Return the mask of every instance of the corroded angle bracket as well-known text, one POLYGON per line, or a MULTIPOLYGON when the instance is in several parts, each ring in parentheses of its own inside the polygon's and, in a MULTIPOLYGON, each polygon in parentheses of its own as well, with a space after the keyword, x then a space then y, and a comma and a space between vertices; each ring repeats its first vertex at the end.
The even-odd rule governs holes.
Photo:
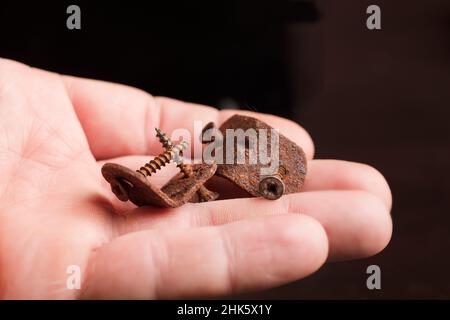
POLYGON ((138 206, 143 206, 150 205, 164 207, 178 207, 188 202, 195 202, 199 201, 199 197, 196 192, 202 187, 205 182, 213 176, 217 168, 217 164, 199 164, 191 165, 185 164, 192 173, 188 178, 182 171, 176 175, 166 184, 161 189, 153 185, 140 173, 129 169, 118 164, 108 163, 102 167, 102 174, 106 180, 110 183, 113 193, 122 201, 127 201, 129 200, 138 206))
MULTIPOLYGON (((267 199, 275 200, 285 194, 300 192, 304 182, 307 170, 307 162, 305 154, 301 147, 300 147, 280 133, 276 133, 279 139, 278 158, 277 165, 274 164, 275 171, 269 174, 263 174, 263 168, 268 168, 270 164, 261 163, 261 158, 257 156, 257 162, 253 164, 249 163, 249 154, 254 146, 250 146, 248 141, 245 141, 245 147, 238 148, 236 141, 227 141, 226 129, 247 131, 249 129, 255 129, 258 142, 260 141, 262 133, 267 135, 267 153, 269 157, 271 156, 272 144, 271 134, 275 132, 272 127, 261 121, 251 117, 239 115, 234 115, 221 125, 218 133, 211 122, 202 130, 215 130, 223 147, 223 158, 227 160, 227 152, 230 152, 229 144, 234 143, 232 158, 236 160, 238 155, 245 156, 246 161, 244 164, 228 163, 218 164, 216 174, 227 179, 235 184, 255 197, 262 196, 267 199), (266 129, 261 131, 258 129, 266 129)), ((209 142, 214 143, 214 138, 209 141, 201 140, 205 143, 209 142)), ((258 147, 254 150, 260 152, 258 143, 258 147)))
POLYGON ((204 159, 207 163, 191 165, 184 164, 182 160, 182 150, 186 147, 186 143, 173 144, 161 130, 156 130, 165 151, 135 172, 119 164, 107 163, 102 168, 102 174, 109 183, 114 194, 122 201, 130 201, 139 206, 151 205, 163 207, 178 207, 188 202, 215 201, 219 195, 215 192, 207 189, 203 184, 215 174, 226 178, 251 195, 256 197, 261 196, 267 199, 274 200, 285 194, 299 192, 304 184, 307 168, 306 156, 301 148, 267 124, 254 118, 240 115, 235 115, 230 118, 218 129, 210 122, 203 130, 201 139, 202 143, 213 143, 215 155, 221 149, 222 153, 220 161, 215 162, 210 159, 204 159), (155 186, 146 178, 172 161, 176 162, 181 171, 161 188, 155 186), (212 130, 212 136, 209 140, 204 137, 207 130, 212 130), (249 131, 254 133, 252 139, 247 135, 249 131), (252 152, 255 157, 250 162, 252 152), (228 131, 233 133, 230 138, 228 131), (239 138, 242 145, 238 145, 239 138), (241 163, 238 159, 245 160, 241 163))

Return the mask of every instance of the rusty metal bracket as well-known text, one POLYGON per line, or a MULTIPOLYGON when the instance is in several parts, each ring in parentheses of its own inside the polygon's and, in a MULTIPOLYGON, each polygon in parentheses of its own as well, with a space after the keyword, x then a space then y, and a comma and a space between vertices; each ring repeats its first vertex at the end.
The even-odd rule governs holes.
POLYGON ((118 164, 110 163, 105 164, 102 168, 102 174, 109 183, 112 191, 118 199, 125 202, 129 200, 138 206, 152 205, 163 207, 178 207, 188 202, 199 202, 212 201, 218 198, 219 194, 209 190, 203 185, 207 180, 213 176, 217 168, 216 163, 206 164, 191 165, 183 163, 182 151, 187 147, 187 142, 183 141, 178 144, 174 144, 161 130, 156 128, 156 135, 161 143, 165 151, 147 163, 139 169, 134 171, 118 164), (171 161, 176 162, 181 172, 176 175, 166 184, 161 189, 153 185, 147 178, 158 171, 171 161))
MULTIPOLYGON (((307 162, 305 154, 301 147, 300 147, 280 133, 276 133, 278 136, 278 157, 275 171, 267 175, 262 175, 262 169, 271 165, 273 163, 263 164, 259 156, 254 164, 248 163, 241 164, 231 163, 230 164, 224 163, 218 164, 216 174, 229 180, 250 194, 256 197, 262 196, 267 199, 274 200, 285 194, 300 192, 303 185, 307 171, 307 162)), ((250 154, 251 150, 259 150, 259 146, 250 146, 248 141, 245 139, 245 147, 238 148, 233 135, 232 139, 227 134, 227 129, 247 131, 249 129, 255 129, 258 141, 262 138, 261 134, 266 132, 271 134, 278 131, 273 131, 271 126, 257 119, 251 117, 240 115, 234 115, 221 125, 219 129, 215 128, 213 123, 207 124, 203 130, 202 137, 206 131, 211 130, 208 135, 214 137, 211 139, 202 139, 202 143, 214 143, 218 138, 223 146, 223 158, 227 160, 227 152, 231 148, 225 147, 234 144, 232 159, 237 159, 238 155, 246 157, 243 159, 250 159, 250 154), (266 129, 261 131, 258 129, 266 129)), ((272 139, 268 136, 267 141, 266 150, 272 150, 272 139)))
POLYGON ((102 167, 102 173, 105 179, 110 183, 113 193, 122 201, 130 201, 138 206, 143 206, 150 205, 164 207, 178 207, 188 202, 196 202, 200 201, 197 191, 202 187, 205 182, 213 176, 217 168, 216 164, 209 164, 185 165, 192 171, 192 175, 188 177, 181 172, 176 175, 166 184, 161 189, 155 186, 145 177, 140 173, 118 164, 108 163, 102 167))

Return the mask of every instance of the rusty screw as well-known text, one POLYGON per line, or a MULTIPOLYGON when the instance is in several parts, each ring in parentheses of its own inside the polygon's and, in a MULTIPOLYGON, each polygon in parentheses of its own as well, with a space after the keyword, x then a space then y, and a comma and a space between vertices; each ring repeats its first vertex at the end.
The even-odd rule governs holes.
POLYGON ((169 138, 167 136, 161 129, 155 127, 156 135, 159 139, 160 142, 165 150, 169 150, 172 149, 173 145, 173 144, 169 138))
MULTIPOLYGON (((167 150, 163 153, 156 157, 152 160, 136 171, 141 174, 145 177, 150 176, 154 173, 159 170, 172 160, 178 164, 182 161, 181 155, 183 150, 187 148, 187 143, 183 141, 175 146, 171 145, 170 150, 167 150)), ((132 184, 126 180, 122 179, 115 179, 110 181, 111 189, 118 199, 122 201, 127 201, 129 197, 127 190, 128 188, 132 187, 132 184)))
MULTIPOLYGON (((197 194, 200 202, 204 202, 216 200, 218 198, 219 194, 215 192, 209 190, 203 185, 197 190, 197 194)), ((156 132, 157 132, 157 136, 162 144, 167 153, 174 149, 173 144, 166 134, 159 129, 155 128, 156 132)), ((185 165, 182 160, 177 164, 182 173, 187 177, 191 177, 194 173, 191 167, 185 165)))
POLYGON ((179 165, 182 161, 182 151, 187 148, 187 143, 183 141, 179 144, 172 146, 163 153, 156 157, 152 160, 136 171, 140 173, 145 177, 150 176, 158 170, 159 170, 168 163, 172 160, 179 165))
POLYGON ((285 167, 280 166, 278 172, 273 175, 267 176, 262 179, 259 184, 259 191, 262 196, 267 199, 271 200, 275 200, 281 197, 284 193, 285 189, 285 185, 283 181, 287 175, 287 171, 285 167))

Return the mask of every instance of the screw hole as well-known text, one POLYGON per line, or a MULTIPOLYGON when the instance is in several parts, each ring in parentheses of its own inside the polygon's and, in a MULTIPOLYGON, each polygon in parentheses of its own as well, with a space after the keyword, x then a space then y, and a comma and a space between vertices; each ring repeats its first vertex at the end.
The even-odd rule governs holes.
POLYGON ((134 187, 131 183, 124 179, 118 179, 113 183, 111 183, 111 188, 112 192, 116 195, 119 200, 123 201, 127 201, 128 199, 128 189, 134 187))
POLYGON ((267 191, 271 194, 276 195, 277 193, 277 185, 273 183, 270 183, 267 187, 267 191))
POLYGON ((250 140, 248 136, 245 137, 245 141, 244 145, 246 149, 250 149, 250 140))

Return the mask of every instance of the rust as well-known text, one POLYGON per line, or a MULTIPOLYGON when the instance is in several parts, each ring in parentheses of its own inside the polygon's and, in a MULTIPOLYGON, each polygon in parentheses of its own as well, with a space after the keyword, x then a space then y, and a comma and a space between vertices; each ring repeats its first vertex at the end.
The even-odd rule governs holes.
POLYGON ((155 128, 156 134, 160 142, 165 150, 168 150, 172 149, 173 145, 173 143, 172 142, 162 130, 158 128, 155 128))
POLYGON ((271 200, 275 200, 279 198, 283 195, 285 191, 285 187, 284 180, 287 173, 286 169, 282 166, 280 166, 278 171, 275 175, 266 176, 262 178, 259 184, 259 191, 262 196, 267 199, 271 200))
POLYGON ((144 177, 153 175, 151 174, 156 172, 157 170, 161 170, 161 168, 172 161, 172 160, 178 164, 182 162, 180 155, 182 154, 182 150, 186 149, 187 143, 183 141, 183 142, 174 146, 171 145, 170 148, 163 153, 159 155, 139 169, 138 168, 137 172, 141 173, 144 177))
POLYGON ((112 163, 107 163, 102 168, 102 173, 105 179, 110 183, 113 193, 122 201, 130 201, 138 206, 143 206, 178 207, 188 202, 195 202, 197 198, 196 194, 199 188, 209 179, 213 176, 217 168, 217 164, 206 164, 190 165, 184 164, 193 172, 189 178, 185 174, 181 172, 176 175, 166 184, 161 188, 156 187, 145 177, 142 174, 121 165, 112 163))
MULTIPOLYGON (((257 134, 258 142, 260 138, 259 129, 266 129, 268 133, 274 128, 259 120, 251 117, 239 115, 234 115, 222 124, 219 129, 222 138, 224 159, 227 159, 227 150, 226 145, 235 143, 235 147, 232 155, 233 159, 237 159, 238 153, 241 152, 241 156, 245 156, 246 163, 242 164, 238 164, 234 163, 230 164, 225 163, 218 164, 216 174, 227 179, 255 197, 262 196, 268 199, 277 199, 284 194, 300 192, 303 185, 307 171, 307 162, 305 154, 301 147, 300 147, 283 135, 279 133, 279 147, 278 166, 277 171, 267 175, 261 175, 261 169, 270 165, 262 163, 259 157, 254 165, 247 162, 251 149, 256 147, 246 140, 244 148, 237 148, 235 141, 227 141, 226 129, 242 129, 244 132, 249 129, 255 129, 257 134)), ((267 137, 267 150, 271 150, 271 138, 267 137)), ((208 129, 215 129, 209 124, 208 128, 204 127, 204 132, 208 129)))
POLYGON ((151 205, 163 207, 178 207, 187 202, 202 202, 216 200, 220 194, 207 189, 203 185, 207 180, 213 176, 217 168, 216 163, 208 164, 190 165, 184 164, 182 154, 187 145, 186 141, 175 145, 170 140, 160 129, 156 129, 157 136, 162 144, 165 151, 136 171, 131 170, 118 164, 110 163, 105 164, 102 168, 102 174, 106 180, 110 183, 111 189, 118 199, 122 201, 130 201, 138 206, 142 206, 151 205), (176 175, 166 184, 161 188, 154 186, 147 178, 162 168, 171 161, 175 162, 180 169, 181 172, 176 175))
POLYGON ((202 130, 200 138, 200 141, 204 144, 210 143, 215 141, 216 137, 219 137, 220 140, 224 140, 222 134, 215 125, 214 122, 209 122, 202 130))
MULTIPOLYGON (((207 189, 203 184, 197 189, 198 202, 206 202, 216 200, 219 196, 219 194, 207 189)), ((174 150, 177 146, 173 147, 173 144, 169 137, 162 131, 160 129, 156 129, 157 135, 160 141, 163 146, 163 148, 167 150, 167 152, 174 150)), ((184 164, 182 160, 177 163, 177 165, 183 174, 188 178, 192 177, 194 173, 193 171, 193 167, 184 164)))
MULTIPOLYGON (((216 200, 219 196, 219 193, 212 191, 208 189, 203 185, 204 181, 198 189, 197 192, 197 201, 193 201, 196 202, 205 202, 212 201, 216 200)), ((193 176, 194 172, 193 167, 185 164, 182 164, 179 166, 181 171, 185 176, 189 178, 193 176)))

